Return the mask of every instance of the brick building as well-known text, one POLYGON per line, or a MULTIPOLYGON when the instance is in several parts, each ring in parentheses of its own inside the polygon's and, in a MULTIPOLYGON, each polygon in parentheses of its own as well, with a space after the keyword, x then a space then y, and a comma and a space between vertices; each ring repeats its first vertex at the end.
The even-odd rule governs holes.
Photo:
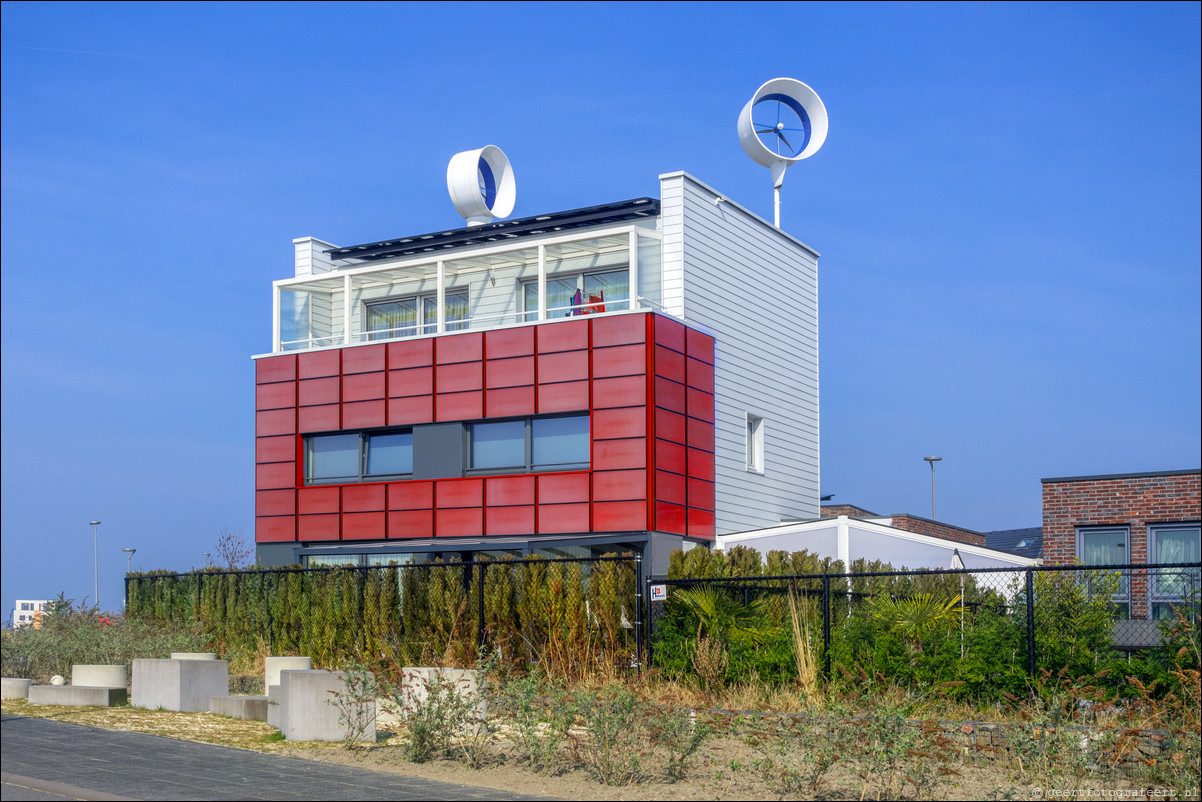
MULTIPOLYGON (((1202 498, 1199 470, 1191 470, 1042 479, 1043 535, 1043 557, 1047 564, 1117 565, 1128 564, 1199 563, 1202 498)), ((1199 572, 1195 569, 1147 577, 1137 575, 1124 580, 1115 600, 1121 615, 1139 619, 1170 615, 1170 605, 1199 589, 1199 572)))
POLYGON ((973 530, 905 513, 881 516, 851 504, 824 504, 821 508, 821 518, 835 518, 842 516, 867 520, 901 530, 947 540, 980 546, 987 546, 985 534, 973 530))

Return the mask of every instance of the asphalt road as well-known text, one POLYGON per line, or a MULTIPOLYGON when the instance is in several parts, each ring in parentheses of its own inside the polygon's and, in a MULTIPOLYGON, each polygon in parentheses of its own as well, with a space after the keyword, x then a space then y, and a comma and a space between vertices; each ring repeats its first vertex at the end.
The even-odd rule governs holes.
POLYGON ((119 799, 182 800, 509 800, 546 799, 469 786, 445 783, 232 748, 6 714, 0 717, 0 800, 115 800, 119 799))

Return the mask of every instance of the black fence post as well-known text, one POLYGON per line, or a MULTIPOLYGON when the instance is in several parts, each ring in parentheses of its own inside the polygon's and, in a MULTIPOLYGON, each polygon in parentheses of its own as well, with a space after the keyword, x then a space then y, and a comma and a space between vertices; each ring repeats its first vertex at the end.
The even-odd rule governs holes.
POLYGON ((822 578, 822 601, 823 623, 823 650, 824 662, 823 673, 824 679, 829 680, 831 675, 831 609, 830 586, 830 576, 824 574, 822 578))
POLYGON ((1026 586, 1027 608, 1026 612, 1027 646, 1027 668, 1030 676, 1034 677, 1036 673, 1036 659, 1034 607, 1035 601, 1033 575, 1033 570, 1029 567, 1026 571, 1026 586))
POLYGON ((634 573, 635 608, 635 630, 636 662, 638 670, 641 674, 643 666, 643 592, 642 559, 641 553, 636 553, 634 557, 635 562, 634 573))
POLYGON ((478 628, 477 637, 478 657, 482 658, 485 638, 485 580, 486 564, 482 562, 478 562, 478 628))

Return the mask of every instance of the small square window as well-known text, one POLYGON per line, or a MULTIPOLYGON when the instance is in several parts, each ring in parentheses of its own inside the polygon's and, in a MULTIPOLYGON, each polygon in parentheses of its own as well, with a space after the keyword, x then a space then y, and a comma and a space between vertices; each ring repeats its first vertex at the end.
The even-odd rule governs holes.
POLYGON ((764 473, 764 418, 748 413, 746 417, 746 462, 747 470, 760 473, 764 473))

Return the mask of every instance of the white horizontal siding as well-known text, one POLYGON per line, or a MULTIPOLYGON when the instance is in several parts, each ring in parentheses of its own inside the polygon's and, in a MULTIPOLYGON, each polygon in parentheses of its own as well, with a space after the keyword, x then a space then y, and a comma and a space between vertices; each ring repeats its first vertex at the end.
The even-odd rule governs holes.
POLYGON ((810 249, 727 200, 715 203, 716 193, 685 174, 662 176, 661 212, 665 242, 665 297, 669 272, 669 240, 679 239, 680 252, 674 261, 682 280, 682 317, 715 336, 716 443, 716 529, 721 534, 767 526, 789 519, 819 517, 817 257, 810 249), (746 470, 745 420, 748 412, 764 419, 764 473, 746 470))

